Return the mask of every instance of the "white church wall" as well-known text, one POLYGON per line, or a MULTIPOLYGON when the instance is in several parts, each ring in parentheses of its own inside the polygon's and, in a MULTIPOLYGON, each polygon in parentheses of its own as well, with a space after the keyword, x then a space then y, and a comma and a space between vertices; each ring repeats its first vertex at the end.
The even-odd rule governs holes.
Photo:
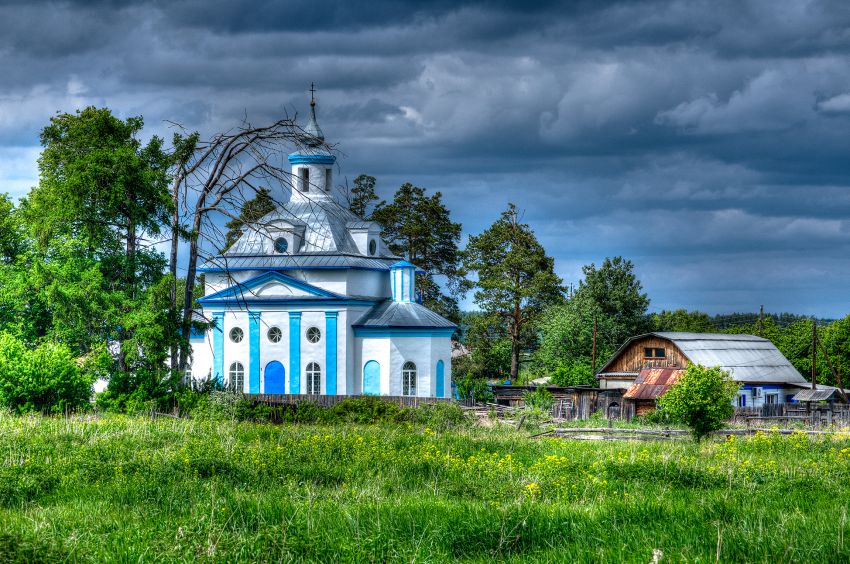
POLYGON ((289 391, 289 352, 290 332, 288 311, 280 310, 265 310, 261 310, 260 325, 260 392, 265 394, 265 370, 268 364, 273 361, 278 361, 284 366, 285 380, 285 390, 289 391), (269 340, 268 333, 273 326, 281 330, 282 338, 278 343, 274 343, 269 340))
POLYGON ((350 270, 347 293, 350 295, 386 298, 391 297, 390 285, 388 272, 382 271, 350 270))

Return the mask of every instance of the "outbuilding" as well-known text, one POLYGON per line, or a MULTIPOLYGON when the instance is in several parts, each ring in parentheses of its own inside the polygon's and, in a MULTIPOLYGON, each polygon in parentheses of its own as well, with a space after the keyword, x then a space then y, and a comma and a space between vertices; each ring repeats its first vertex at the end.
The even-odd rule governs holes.
POLYGON ((681 372, 693 363, 709 367, 718 366, 731 373, 733 379, 741 384, 736 400, 737 407, 754 407, 792 402, 801 388, 810 385, 770 340, 753 335, 674 332, 654 332, 630 338, 608 361, 596 375, 601 389, 627 389, 624 399, 630 398, 638 403, 653 401, 675 382, 681 372), (655 382, 659 377, 664 382, 655 382))

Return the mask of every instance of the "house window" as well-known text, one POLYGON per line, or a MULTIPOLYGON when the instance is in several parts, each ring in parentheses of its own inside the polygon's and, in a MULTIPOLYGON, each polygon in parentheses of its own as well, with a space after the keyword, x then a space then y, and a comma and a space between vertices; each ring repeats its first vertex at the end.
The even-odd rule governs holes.
POLYGON ((275 252, 282 254, 287 252, 288 246, 288 241, 283 237, 278 237, 274 242, 274 246, 275 252))
POLYGON ((663 348, 644 348, 644 354, 645 358, 650 359, 662 359, 666 358, 665 349, 663 348))
POLYGON ((402 395, 407 396, 416 396, 417 371, 416 366, 413 362, 409 361, 404 363, 402 370, 402 395))
POLYGON ((309 191, 309 169, 305 167, 299 169, 299 189, 303 192, 309 191))
POLYGON ((230 365, 228 381, 228 389, 235 392, 242 392, 244 388, 244 366, 239 362, 235 362, 230 365))
POLYGON ((746 407, 746 395, 740 393, 737 397, 737 406, 740 407, 746 407))
POLYGON ((766 394, 765 397, 765 403, 769 405, 774 405, 779 403, 778 398, 778 394, 766 394))
POLYGON ((268 340, 273 343, 279 343, 282 339, 282 330, 278 327, 275 326, 270 328, 267 333, 268 340))
POLYGON ((325 191, 330 191, 332 187, 332 173, 331 169, 326 169, 325 180, 325 191))
POLYGON ((375 255, 377 250, 377 244, 375 240, 374 239, 369 241, 368 250, 369 255, 375 255))
POLYGON ((321 392, 320 378, 321 380, 321 371, 320 366, 316 363, 309 363, 306 369, 307 385, 307 394, 312 395, 319 395, 321 392))
POLYGON ((321 338, 321 332, 319 328, 315 327, 309 327, 306 332, 306 337, 309 342, 314 344, 319 342, 321 338))
POLYGON ((243 340, 244 336, 243 330, 238 327, 230 329, 229 336, 232 342, 237 343, 241 342, 243 340))

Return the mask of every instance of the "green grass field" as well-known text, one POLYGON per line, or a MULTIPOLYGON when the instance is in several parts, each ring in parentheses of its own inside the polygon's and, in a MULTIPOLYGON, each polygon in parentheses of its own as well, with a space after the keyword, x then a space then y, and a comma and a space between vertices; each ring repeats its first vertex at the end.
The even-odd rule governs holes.
POLYGON ((850 558, 848 504, 850 489, 850 435, 813 440, 801 435, 703 443, 536 441, 514 431, 481 429, 439 432, 418 426, 273 425, 110 416, 86 418, 0 417, 0 561, 316 561, 335 562, 434 561, 649 562, 654 548, 664 551, 664 562, 748 561, 753 562, 847 562, 850 558))

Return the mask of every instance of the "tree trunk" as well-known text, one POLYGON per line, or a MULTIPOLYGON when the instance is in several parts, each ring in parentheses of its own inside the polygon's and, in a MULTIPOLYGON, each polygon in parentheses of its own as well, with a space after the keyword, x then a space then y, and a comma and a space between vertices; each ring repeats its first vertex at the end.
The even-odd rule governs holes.
MULTIPOLYGON (((187 272, 184 295, 184 299, 181 332, 184 342, 188 342, 190 337, 193 309, 193 298, 198 256, 198 242, 202 217, 200 211, 196 210, 193 221, 192 229, 189 239, 189 252, 187 272)), ((185 348, 181 346, 179 362, 179 370, 185 371, 187 366, 188 356, 189 351, 185 348)))
POLYGON ((519 364, 519 338, 521 333, 520 320, 520 313, 519 304, 516 302, 513 313, 513 326, 510 331, 511 337, 511 381, 513 385, 517 383, 519 364))
MULTIPOLYGON (((181 180, 179 178, 175 180, 172 190, 172 201, 173 207, 171 231, 171 245, 169 261, 169 271, 172 278, 170 292, 170 297, 171 309, 175 316, 177 311, 177 262, 179 239, 179 192, 181 184, 181 180)), ((176 348, 172 348, 170 356, 170 367, 172 371, 177 369, 179 365, 179 350, 176 348)))

